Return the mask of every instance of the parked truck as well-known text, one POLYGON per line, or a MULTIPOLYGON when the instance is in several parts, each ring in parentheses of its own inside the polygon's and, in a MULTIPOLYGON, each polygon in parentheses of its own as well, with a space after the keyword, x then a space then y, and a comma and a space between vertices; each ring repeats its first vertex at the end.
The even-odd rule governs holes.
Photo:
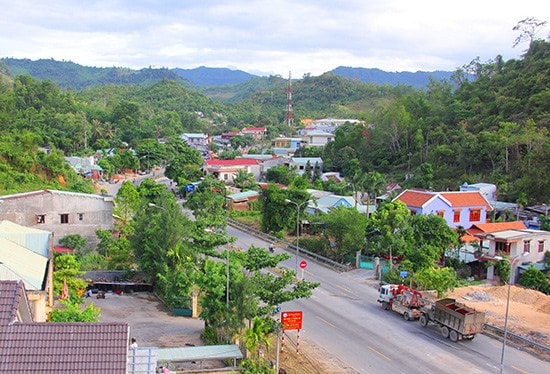
POLYGON ((426 303, 422 293, 412 288, 410 288, 402 284, 399 285, 391 284, 380 285, 379 292, 377 301, 382 304, 384 309, 394 311, 402 315, 404 319, 408 321, 417 319, 421 317, 423 313, 422 310, 426 303))
POLYGON ((419 322, 425 328, 430 322, 439 325, 442 336, 449 339, 454 342, 464 339, 469 340, 473 339, 477 333, 481 332, 483 328, 485 320, 485 313, 468 307, 452 298, 443 298, 431 304, 426 304, 422 309, 419 318, 419 322))

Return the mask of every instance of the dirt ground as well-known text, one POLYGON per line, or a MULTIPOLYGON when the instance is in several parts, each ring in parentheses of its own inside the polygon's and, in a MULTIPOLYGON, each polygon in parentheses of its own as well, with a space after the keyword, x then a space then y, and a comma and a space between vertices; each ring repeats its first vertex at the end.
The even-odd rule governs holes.
MULTIPOLYGON (((515 286, 510 286, 510 299, 508 315, 508 331, 522 336, 546 346, 550 346, 550 297, 540 292, 515 286)), ((455 289, 449 296, 458 300, 469 306, 486 313, 486 322, 503 329, 505 322, 508 286, 479 285, 455 289)))
MULTIPOLYGON (((118 295, 109 293, 105 299, 90 298, 85 301, 101 308, 100 322, 123 321, 129 323, 131 335, 136 338, 140 346, 171 347, 202 345, 200 337, 203 327, 201 320, 184 317, 172 316, 169 311, 155 295, 148 293, 139 293, 118 295)), ((550 297, 539 292, 511 286, 508 326, 508 330, 550 347, 550 297)), ((301 340, 298 349, 295 344, 295 337, 290 336, 285 339, 285 347, 279 358, 279 367, 285 369, 287 374, 314 374, 318 373, 337 374, 356 374, 354 370, 348 368, 324 349, 305 340, 301 340)), ((486 312, 486 320, 490 324, 503 328, 506 310, 507 286, 481 285, 459 288, 447 295, 475 309, 486 312)), ((276 340, 273 339, 272 346, 264 355, 275 363, 276 351, 276 340)), ((223 363, 217 362, 203 363, 203 368, 224 367, 223 363)))

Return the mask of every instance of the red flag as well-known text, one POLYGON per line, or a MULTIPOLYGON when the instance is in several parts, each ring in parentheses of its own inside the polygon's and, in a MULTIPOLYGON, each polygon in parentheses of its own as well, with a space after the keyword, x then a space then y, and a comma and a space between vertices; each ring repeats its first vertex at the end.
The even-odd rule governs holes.
POLYGON ((61 295, 60 299, 64 299, 68 298, 68 287, 66 279, 66 276, 64 279, 62 288, 61 295))

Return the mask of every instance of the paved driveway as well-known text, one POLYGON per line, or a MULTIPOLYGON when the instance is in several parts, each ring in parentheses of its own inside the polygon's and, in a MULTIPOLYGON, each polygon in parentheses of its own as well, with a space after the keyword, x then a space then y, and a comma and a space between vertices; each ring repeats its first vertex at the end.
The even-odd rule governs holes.
POLYGON ((130 337, 136 337, 139 347, 183 347, 187 345, 203 345, 200 339, 200 335, 204 327, 203 321, 199 319, 193 319, 189 317, 173 316, 167 308, 154 294, 147 292, 136 292, 119 295, 112 293, 107 293, 105 299, 96 299, 94 294, 92 298, 85 299, 87 304, 91 302, 101 309, 100 322, 126 322, 130 325, 130 337))

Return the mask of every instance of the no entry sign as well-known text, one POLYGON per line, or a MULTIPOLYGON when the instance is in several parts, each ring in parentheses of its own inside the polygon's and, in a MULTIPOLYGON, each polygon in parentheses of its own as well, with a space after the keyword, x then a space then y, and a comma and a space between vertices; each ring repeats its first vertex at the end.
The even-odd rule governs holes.
POLYGON ((302 260, 299 265, 301 269, 305 269, 307 266, 307 262, 304 260, 302 260))
POLYGON ((292 311, 288 312, 283 312, 281 315, 281 321, 284 330, 301 330, 302 328, 302 318, 303 314, 302 311, 292 311))

